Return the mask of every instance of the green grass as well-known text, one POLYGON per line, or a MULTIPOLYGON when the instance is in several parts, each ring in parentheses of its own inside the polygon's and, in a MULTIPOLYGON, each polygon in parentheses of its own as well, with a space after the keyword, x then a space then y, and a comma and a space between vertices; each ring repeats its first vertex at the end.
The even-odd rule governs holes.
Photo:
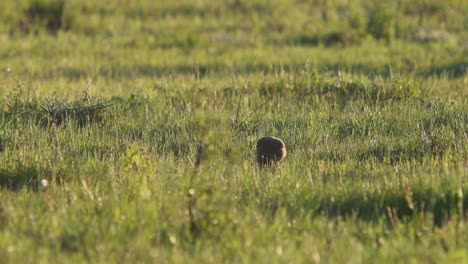
POLYGON ((406 1, 377 5, 370 1, 220 1, 176 1, 164 4, 151 1, 95 1, 24 0, 0 2, 0 197, 0 258, 8 263, 27 262, 146 262, 349 263, 468 263, 468 149, 467 44, 466 17, 468 6, 462 1, 406 1), (262 170, 255 165, 255 141, 265 135, 279 136, 287 144, 288 158, 278 166, 262 170))

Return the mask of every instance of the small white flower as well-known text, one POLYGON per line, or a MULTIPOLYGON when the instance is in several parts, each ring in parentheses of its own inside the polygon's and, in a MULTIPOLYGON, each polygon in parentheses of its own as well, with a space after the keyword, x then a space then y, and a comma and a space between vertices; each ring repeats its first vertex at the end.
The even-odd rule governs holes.
POLYGON ((42 179, 41 182, 41 184, 45 189, 48 185, 48 180, 46 179, 42 179))
POLYGON ((283 248, 281 246, 277 246, 276 248, 276 252, 280 257, 283 253, 283 248))
POLYGON ((169 241, 170 241, 172 245, 176 245, 177 243, 177 238, 172 234, 170 234, 169 237, 169 241))
POLYGON ((189 195, 193 196, 195 194, 195 190, 191 188, 191 190, 190 188, 188 192, 189 194, 189 195))
POLYGON ((9 245, 7 248, 7 252, 10 253, 14 252, 15 251, 15 247, 13 245, 9 245))

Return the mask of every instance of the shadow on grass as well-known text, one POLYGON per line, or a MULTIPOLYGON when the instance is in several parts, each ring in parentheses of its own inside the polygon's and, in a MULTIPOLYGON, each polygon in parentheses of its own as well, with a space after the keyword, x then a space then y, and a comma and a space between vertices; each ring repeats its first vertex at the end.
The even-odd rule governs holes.
MULTIPOLYGON (((294 64, 264 64, 260 63, 253 65, 249 65, 245 64, 234 67, 219 63, 214 63, 210 64, 190 65, 165 66, 163 65, 139 64, 135 65, 113 66, 102 69, 102 75, 112 78, 125 78, 145 76, 148 77, 158 77, 174 75, 192 75, 197 78, 203 78, 206 76, 218 74, 244 74, 261 73, 266 74, 277 73, 278 71, 291 72, 296 72, 306 68, 306 65, 302 63, 294 64)), ((323 64, 318 66, 318 70, 323 70, 337 72, 341 70, 352 72, 356 74, 363 74, 371 76, 377 76, 389 77, 392 70, 386 65, 378 67, 361 63, 357 64, 323 64)), ((466 73, 468 66, 466 62, 460 61, 451 64, 441 65, 418 69, 417 73, 424 77, 447 75, 450 78, 458 78, 462 76, 466 73)), ((58 77, 64 77, 72 80, 76 80, 88 78, 90 74, 89 70, 80 68, 70 67, 61 67, 63 68, 38 73, 34 78, 47 79, 55 79, 58 77)), ((403 68, 400 71, 410 71, 410 68, 403 68)))
POLYGON ((409 193, 408 189, 400 193, 391 193, 385 194, 373 193, 362 196, 356 194, 346 199, 340 200, 333 202, 328 201, 320 206, 318 211, 334 217, 339 216, 346 216, 353 215, 365 220, 372 220, 384 216, 393 221, 396 219, 403 219, 414 216, 424 214, 431 214, 435 225, 441 225, 453 216, 464 214, 468 213, 468 196, 463 197, 456 191, 438 191, 430 189, 431 190, 420 190, 409 193))
POLYGON ((5 149, 4 141, 2 137, 2 135, 0 135, 0 152, 3 152, 5 149))
POLYGON ((468 190, 438 190, 429 188, 425 189, 412 190, 411 185, 400 191, 393 191, 365 193, 353 193, 349 195, 341 197, 308 197, 300 198, 293 202, 286 202, 270 198, 265 204, 267 210, 271 210, 274 214, 281 207, 285 208, 291 217, 304 212, 310 212, 314 215, 324 215, 331 218, 342 217, 352 217, 367 221, 378 221, 383 218, 391 222, 400 221, 404 221, 410 218, 421 216, 427 216, 432 217, 434 224, 440 226, 455 216, 462 218, 468 214, 468 196, 464 195, 468 190))
POLYGON ((445 75, 449 77, 450 78, 458 78, 463 76, 468 73, 468 62, 464 61, 460 61, 455 63, 442 65, 436 65, 423 70, 422 75, 427 76, 438 76, 445 75))
POLYGON ((24 188, 30 189, 36 191, 37 191, 38 187, 39 181, 38 182, 39 173, 36 167, 32 166, 24 165, 18 165, 13 168, 9 169, 0 169, 0 189, 4 188, 13 191, 18 191, 24 188))

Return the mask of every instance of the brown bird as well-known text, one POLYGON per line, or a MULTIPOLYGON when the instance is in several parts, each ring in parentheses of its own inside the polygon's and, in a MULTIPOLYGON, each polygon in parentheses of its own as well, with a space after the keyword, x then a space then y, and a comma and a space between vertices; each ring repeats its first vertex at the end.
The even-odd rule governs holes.
POLYGON ((286 148, 284 143, 281 139, 271 136, 266 136, 268 137, 263 137, 257 141, 256 158, 259 165, 263 167, 274 163, 278 163, 285 159, 287 153, 286 148))

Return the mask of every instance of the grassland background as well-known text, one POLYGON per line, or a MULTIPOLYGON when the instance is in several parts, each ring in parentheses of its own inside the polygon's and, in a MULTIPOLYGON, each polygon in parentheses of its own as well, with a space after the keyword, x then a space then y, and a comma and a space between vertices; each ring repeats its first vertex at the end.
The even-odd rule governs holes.
POLYGON ((11 1, 0 1, 0 259, 10 263, 91 262, 203 262, 394 263, 468 263, 467 102, 468 6, 465 1, 401 0, 378 4, 371 0, 344 1, 262 1, 108 1, 11 1), (254 163, 255 141, 264 134, 283 137, 288 149, 288 159, 275 169, 259 170, 254 163), (55 112, 72 107, 80 109, 95 105, 106 105, 92 118, 84 114, 70 114, 57 126, 55 112), (197 164, 198 147, 203 148, 197 164))

